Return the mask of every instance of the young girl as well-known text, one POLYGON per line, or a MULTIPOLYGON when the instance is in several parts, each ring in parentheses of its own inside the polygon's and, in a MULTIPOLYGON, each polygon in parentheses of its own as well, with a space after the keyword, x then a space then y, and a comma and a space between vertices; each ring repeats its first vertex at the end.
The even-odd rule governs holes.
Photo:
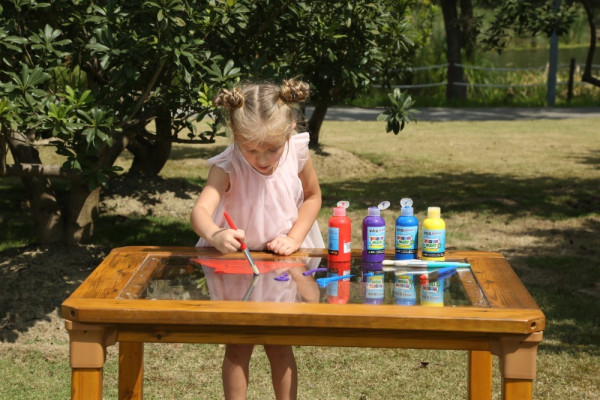
MULTIPOLYGON (((283 81, 281 86, 270 84, 249 84, 229 91, 224 89, 215 97, 214 104, 223 107, 233 139, 233 144, 220 154, 208 160, 211 167, 207 181, 191 213, 191 225, 200 238, 196 246, 212 246, 224 253, 236 252, 242 239, 251 250, 268 250, 281 255, 288 255, 303 247, 308 248, 325 247, 316 219, 321 206, 320 186, 308 150, 309 134, 295 132, 299 114, 299 105, 308 98, 309 87, 305 82, 293 80, 283 81), (239 229, 231 229, 224 218, 223 211, 228 213, 239 229)), ((227 345, 222 368, 223 383, 226 399, 245 399, 248 384, 249 366, 253 345, 227 345)), ((297 394, 297 369, 291 346, 264 345, 265 351, 271 365, 272 380, 277 399, 295 399, 297 394)))

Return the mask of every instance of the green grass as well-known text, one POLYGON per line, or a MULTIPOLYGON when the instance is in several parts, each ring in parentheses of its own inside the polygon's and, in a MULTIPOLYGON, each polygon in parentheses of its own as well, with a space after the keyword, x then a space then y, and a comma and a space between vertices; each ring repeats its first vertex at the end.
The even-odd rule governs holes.
MULTIPOLYGON (((402 196, 414 199, 416 215, 422 222, 427 206, 440 206, 447 225, 449 248, 503 252, 547 317, 547 326, 538 354, 538 374, 534 386, 534 399, 600 399, 600 224, 600 138, 597 119, 473 122, 411 123, 401 135, 385 134, 383 122, 325 122, 321 137, 324 151, 335 148, 346 154, 339 164, 347 173, 340 176, 327 169, 318 170, 323 194, 323 207, 318 218, 324 237, 331 209, 339 199, 350 200, 349 214, 353 224, 353 246, 360 249, 360 224, 368 206, 384 200, 392 201, 392 209, 383 213, 389 227, 393 225, 402 196), (351 160, 359 160, 374 167, 362 171, 351 160)), ((307 399, 466 399, 466 352, 450 351, 300 347, 295 350, 300 373, 300 397, 307 399)), ((220 372, 222 345, 146 345, 145 399, 221 399, 220 372)), ((21 399, 62 399, 68 397, 69 383, 66 343, 47 343, 43 341, 0 352, 0 375, 5 383, 0 386, 0 398, 21 399)), ((190 245, 196 239, 184 219, 149 217, 121 217, 104 215, 98 223, 96 240, 107 248, 137 243, 190 245)), ((0 193, 2 225, 10 227, 10 235, 0 231, 0 243, 9 248, 30 243, 29 222, 13 215, 26 213, 20 206, 20 181, 1 181, 0 193)), ((224 141, 194 150, 177 147, 162 176, 166 179, 184 178, 195 184, 203 182, 207 170, 198 161, 223 149, 224 141)), ((259 347, 252 361, 249 399, 270 398, 272 392, 267 359, 259 347)), ((105 372, 105 398, 116 398, 116 348, 110 350, 105 372)), ((493 399, 501 399, 500 384, 496 373, 493 399)))

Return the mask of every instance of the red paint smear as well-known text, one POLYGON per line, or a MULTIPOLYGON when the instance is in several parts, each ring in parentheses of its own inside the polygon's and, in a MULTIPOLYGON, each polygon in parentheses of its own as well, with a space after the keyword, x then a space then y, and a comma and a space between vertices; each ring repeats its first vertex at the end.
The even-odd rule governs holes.
MULTIPOLYGON (((239 274, 253 274, 252 270, 248 261, 246 260, 207 259, 194 259, 193 261, 204 266, 214 269, 216 273, 239 274)), ((305 263, 291 262, 263 261, 255 261, 260 273, 266 273, 278 269, 286 269, 305 266, 305 263)))

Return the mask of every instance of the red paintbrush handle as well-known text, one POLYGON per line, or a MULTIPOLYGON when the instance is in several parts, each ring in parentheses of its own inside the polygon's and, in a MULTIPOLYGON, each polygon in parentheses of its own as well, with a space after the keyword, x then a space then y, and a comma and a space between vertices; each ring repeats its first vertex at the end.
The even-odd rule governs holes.
MULTIPOLYGON (((237 230, 237 228, 227 212, 224 212, 224 215, 231 229, 237 230)), ((238 239, 241 245, 240 250, 244 251, 247 247, 245 243, 242 240, 238 239)))

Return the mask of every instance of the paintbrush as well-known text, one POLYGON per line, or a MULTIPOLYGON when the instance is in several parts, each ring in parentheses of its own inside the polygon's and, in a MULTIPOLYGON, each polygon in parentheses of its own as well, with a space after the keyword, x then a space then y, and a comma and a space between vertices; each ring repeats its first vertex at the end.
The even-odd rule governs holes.
MULTIPOLYGON (((241 243, 240 250, 241 250, 248 261, 253 271, 254 275, 259 275, 260 273, 258 268, 254 262, 252 258, 245 242, 239 239, 237 240, 241 243)), ((230 217, 227 212, 224 212, 224 215, 231 229, 237 230, 237 228, 230 217)))
POLYGON ((423 280, 435 281, 441 279, 439 278, 444 278, 451 275, 456 272, 456 268, 455 266, 451 266, 449 267, 437 269, 421 275, 420 278, 423 282, 423 280))
POLYGON ((428 261, 422 260, 415 259, 411 260, 383 260, 382 264, 385 266, 403 267, 414 268, 440 268, 453 266, 454 267, 470 267, 470 264, 456 261, 428 261))

